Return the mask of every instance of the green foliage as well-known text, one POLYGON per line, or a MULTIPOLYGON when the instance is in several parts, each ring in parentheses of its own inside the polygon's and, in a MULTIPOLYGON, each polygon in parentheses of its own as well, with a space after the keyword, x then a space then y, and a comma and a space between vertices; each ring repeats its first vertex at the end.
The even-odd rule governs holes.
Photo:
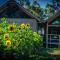
POLYGON ((5 18, 0 19, 3 21, 0 23, 1 24, 0 27, 1 31, 0 32, 0 51, 4 52, 5 53, 14 53, 15 52, 20 54, 25 55, 25 54, 29 56, 31 55, 35 55, 38 51, 38 49, 41 45, 42 41, 42 37, 36 32, 33 32, 31 29, 30 24, 23 24, 19 25, 19 26, 14 23, 12 24, 8 24, 6 21, 8 20, 5 18))

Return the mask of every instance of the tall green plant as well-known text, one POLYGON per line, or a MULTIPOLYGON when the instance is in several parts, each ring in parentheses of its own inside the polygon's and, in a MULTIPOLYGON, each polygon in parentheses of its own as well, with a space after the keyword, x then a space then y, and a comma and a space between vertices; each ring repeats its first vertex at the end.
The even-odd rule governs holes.
POLYGON ((24 23, 19 25, 19 26, 14 23, 12 24, 7 23, 7 19, 5 18, 0 19, 2 20, 1 24, 0 25, 0 30, 1 28, 0 33, 0 51, 7 53, 15 53, 15 52, 22 55, 28 55, 28 56, 37 54, 38 50, 38 49, 40 46, 42 42, 42 38, 37 32, 33 32, 31 29, 31 27, 29 23, 28 24, 24 24, 24 23))

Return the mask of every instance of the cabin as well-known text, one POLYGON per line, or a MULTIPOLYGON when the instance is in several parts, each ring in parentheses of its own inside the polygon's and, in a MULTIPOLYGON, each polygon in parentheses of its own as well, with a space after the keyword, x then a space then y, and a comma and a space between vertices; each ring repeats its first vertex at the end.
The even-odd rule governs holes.
POLYGON ((53 14, 55 15, 49 18, 45 21, 37 17, 30 12, 26 9, 23 7, 18 3, 14 0, 6 0, 6 2, 1 6, 0 7, 0 18, 6 17, 7 19, 8 24, 9 23, 13 23, 14 22, 19 24, 26 23, 24 24, 29 23, 31 26, 33 31, 36 32, 37 32, 43 36, 43 46, 49 48, 60 48, 60 11, 59 11, 55 14, 53 14))
POLYGON ((44 34, 44 46, 48 48, 48 47, 51 48, 60 48, 60 11, 59 11, 55 14, 53 15, 55 16, 53 16, 46 20, 48 21, 45 22, 44 31, 45 31, 44 34))
MULTIPOLYGON (((42 21, 37 17, 30 12, 26 9, 23 7, 18 3, 14 0, 6 0, 6 1, 0 8, 0 18, 6 17, 7 19, 8 24, 9 23, 13 23, 14 22, 19 24, 26 23, 24 24, 29 23, 31 26, 33 31, 37 32, 40 31, 41 32, 43 30, 40 30, 40 26, 39 26, 42 21)), ((41 25, 41 27, 42 27, 42 26, 41 25)))

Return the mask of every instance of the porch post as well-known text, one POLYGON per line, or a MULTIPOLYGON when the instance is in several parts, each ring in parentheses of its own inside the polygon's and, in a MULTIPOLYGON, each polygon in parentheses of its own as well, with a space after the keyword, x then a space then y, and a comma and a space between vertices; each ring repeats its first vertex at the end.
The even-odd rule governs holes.
POLYGON ((60 34, 59 37, 59 41, 58 48, 60 48, 60 34))
POLYGON ((47 21, 46 33, 46 48, 48 48, 48 23, 47 21))

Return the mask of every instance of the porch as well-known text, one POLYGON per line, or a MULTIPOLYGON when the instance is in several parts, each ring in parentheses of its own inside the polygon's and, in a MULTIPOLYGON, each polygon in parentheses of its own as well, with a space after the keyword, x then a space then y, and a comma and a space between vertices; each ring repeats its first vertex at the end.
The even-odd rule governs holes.
POLYGON ((53 48, 60 48, 60 25, 48 25, 47 23, 46 34, 46 47, 53 48))

